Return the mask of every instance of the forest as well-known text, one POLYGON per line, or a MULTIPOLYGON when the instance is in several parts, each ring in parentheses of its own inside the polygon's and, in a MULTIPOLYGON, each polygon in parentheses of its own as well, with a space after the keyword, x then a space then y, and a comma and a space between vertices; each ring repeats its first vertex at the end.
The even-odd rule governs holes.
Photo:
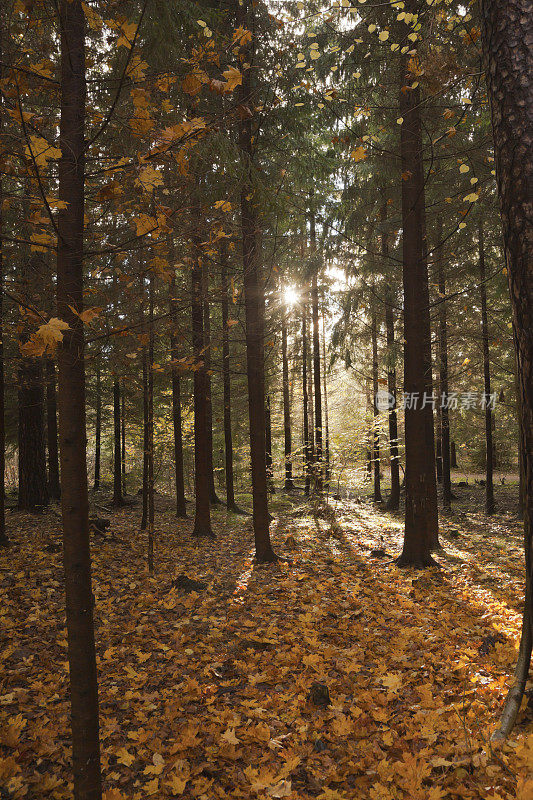
POLYGON ((241 798, 245 800, 533 800, 533 12, 528 0, 1 0, 0 25, 0 800, 143 800, 241 798))

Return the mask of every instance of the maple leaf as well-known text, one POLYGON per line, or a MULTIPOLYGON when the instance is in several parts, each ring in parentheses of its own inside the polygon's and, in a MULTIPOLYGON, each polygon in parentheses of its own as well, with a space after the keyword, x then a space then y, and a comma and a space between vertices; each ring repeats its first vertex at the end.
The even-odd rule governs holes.
POLYGON ((125 747, 121 747, 116 754, 118 764, 119 763, 129 767, 135 761, 135 756, 130 753, 125 747))
POLYGON ((120 29, 122 33, 117 41, 116 46, 117 48, 123 46, 130 49, 134 40, 138 25, 135 23, 124 23, 120 29))
POLYGON ((183 794, 188 780, 188 775, 185 776, 177 773, 174 773, 169 776, 169 780, 164 784, 171 789, 174 795, 178 795, 183 794))
POLYGON ((145 189, 152 191, 158 186, 162 186, 164 182, 161 173, 151 165, 147 165, 141 169, 136 184, 141 186, 145 189))
POLYGON ((233 728, 229 728, 221 735, 221 739, 232 745, 237 745, 241 743, 239 739, 235 736, 235 732, 233 728))
POLYGON ((143 236, 149 233, 153 233, 157 230, 158 226, 158 220, 151 216, 145 214, 141 214, 133 220, 136 226, 137 236, 143 236))
POLYGON ((37 166, 46 167, 49 160, 59 159, 61 156, 61 150, 49 144, 47 140, 42 137, 35 135, 29 137, 29 143, 25 148, 26 154, 34 159, 37 166))
POLYGON ((363 146, 358 146, 351 154, 351 158, 356 162, 364 160, 369 156, 366 150, 363 146))
POLYGON ((292 792, 292 786, 291 781, 283 780, 267 789, 266 793, 271 797, 276 798, 281 798, 290 796, 292 792))
POLYGON ((242 73, 237 69, 233 67, 230 67, 222 73, 226 80, 224 91, 228 93, 234 90, 238 85, 242 85, 242 73))

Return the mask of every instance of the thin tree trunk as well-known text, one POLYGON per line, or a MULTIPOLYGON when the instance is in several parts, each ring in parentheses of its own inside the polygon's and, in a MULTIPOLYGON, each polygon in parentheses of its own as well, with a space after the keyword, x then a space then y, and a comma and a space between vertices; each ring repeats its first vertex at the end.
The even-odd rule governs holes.
MULTIPOLYGON (((450 449, 450 427, 448 401, 449 386, 448 377, 447 313, 446 286, 443 258, 441 246, 442 236, 442 222, 439 218, 437 233, 437 267, 438 289, 440 297, 439 310, 439 373, 440 395, 441 425, 442 486, 443 496, 443 506, 444 510, 450 510, 452 497, 451 486, 451 469, 452 463, 450 449)), ((453 449, 455 461, 455 444, 453 449)))
POLYGON ((480 283, 481 311, 482 345, 483 353, 484 387, 485 419, 486 461, 485 498, 485 510, 488 515, 492 515, 495 510, 493 479, 493 448, 492 425, 490 367, 489 336, 485 277, 485 268, 483 223, 480 218, 478 228, 479 263, 480 283))
POLYGON ((184 481, 183 446, 182 429, 181 396, 181 382, 178 364, 179 358, 179 351, 177 331, 178 327, 176 289, 175 275, 173 274, 170 286, 170 302, 171 324, 170 342, 171 350, 172 408, 173 431, 174 445, 175 469, 176 517, 187 517, 184 481))
POLYGON ((125 388, 124 381, 122 381, 121 402, 121 465, 122 487, 123 496, 125 496, 127 492, 126 487, 126 420, 125 395, 125 388))
MULTIPOLYGON (((2 176, 0 173, 0 547, 9 546, 9 540, 6 533, 5 522, 5 396, 4 373, 3 326, 3 293, 4 283, 3 260, 3 185, 2 176)), ((2 79, 3 43, 5 21, 4 16, 5 11, 3 5, 0 9, 0 83, 2 79)), ((3 96, 0 92, 0 143, 3 143, 2 133, 4 120, 3 96)))
POLYGON ((531 184, 533 176, 533 131, 531 121, 531 98, 533 90, 533 65, 532 61, 533 19, 529 0, 481 0, 482 38, 489 98, 491 105, 496 172, 503 228, 505 251, 516 340, 521 417, 521 448, 524 460, 526 506, 524 532, 526 583, 524 616, 515 687, 510 690, 497 737, 502 739, 510 732, 521 704, 529 671, 533 633, 533 284, 531 267, 533 260, 533 228, 531 216, 531 184))
POLYGON ((214 477, 213 452, 213 424, 212 401, 211 372, 211 347, 210 324, 209 283, 208 269, 203 269, 203 280, 205 284, 203 291, 204 336, 204 352, 206 383, 206 418, 208 473, 210 501, 212 505, 218 505, 222 503, 216 492, 214 477))
POLYGON ((145 313, 144 309, 145 297, 145 279, 142 275, 141 280, 142 329, 143 339, 142 352, 142 378, 143 400, 143 465, 142 488, 142 515, 140 527, 141 531, 146 530, 148 525, 149 485, 149 403, 148 356, 148 351, 145 340, 145 313))
POLYGON ((113 505, 120 506, 123 504, 121 472, 121 424, 120 383, 118 377, 115 377, 113 383, 113 415, 114 427, 113 462, 114 466, 113 473, 113 505))
POLYGON ((283 308, 281 325, 282 335, 282 383, 283 405, 284 427, 284 460, 285 468, 284 491, 292 491, 294 487, 292 472, 292 448, 290 402, 289 391, 289 376, 287 346, 287 319, 286 310, 283 308))
POLYGON ((325 475, 326 487, 329 487, 330 475, 330 452, 329 429, 328 399, 327 388, 326 346, 325 312, 323 308, 322 317, 322 346, 323 370, 324 411, 325 435, 325 475))
POLYGON ((435 481, 434 451, 430 463, 427 438, 432 421, 427 416, 432 413, 431 405, 423 405, 431 391, 431 377, 427 371, 429 359, 427 349, 430 344, 430 332, 426 329, 429 319, 429 299, 424 289, 427 285, 427 267, 423 237, 425 230, 425 208, 419 87, 412 87, 413 77, 408 68, 408 60, 404 55, 401 61, 400 114, 403 118, 400 147, 401 151, 403 248, 404 323, 404 388, 407 399, 405 415, 406 492, 405 526, 403 550, 398 562, 399 566, 427 567, 435 563, 431 555, 433 543, 432 521, 436 512, 432 505, 436 499, 436 486, 433 494, 432 485, 435 481))
POLYGON ((227 269, 228 265, 227 245, 223 242, 220 249, 221 284, 222 338, 222 361, 223 383, 224 426, 225 458, 226 505, 228 509, 234 512, 240 512, 235 502, 234 489, 233 458, 232 424, 231 417, 231 383, 230 360, 229 324, 228 281, 227 269))
POLYGON ((309 427, 309 404, 308 381, 308 343, 307 320, 307 304, 304 302, 302 306, 302 382, 303 404, 303 420, 304 450, 305 496, 309 497, 311 484, 312 456, 309 427))
POLYGON ((148 540, 148 568, 151 575, 154 571, 154 418, 153 414, 154 404, 153 378, 154 372, 154 276, 152 271, 149 278, 149 331, 148 354, 148 391, 147 426, 148 430, 147 441, 147 482, 148 540))
POLYGON ((96 410, 95 433, 95 453, 94 476, 94 486, 93 488, 95 492, 99 490, 100 486, 101 458, 101 429, 102 409, 101 386, 101 375, 100 358, 98 355, 96 367, 96 410))
POLYGON ((60 497, 60 484, 59 465, 58 442, 56 383, 56 375, 55 364, 53 360, 49 358, 46 362, 47 383, 46 390, 47 432, 48 468, 48 491, 51 499, 57 501, 60 497))
POLYGON ((266 398, 265 421, 265 440, 266 454, 267 476, 267 481, 268 491, 272 494, 276 494, 275 490, 273 470, 272 445, 271 413, 270 404, 270 397, 268 394, 266 398))
POLYGON ((378 370, 377 326, 377 318, 374 309, 371 316, 372 359, 373 404, 373 460, 374 478, 373 501, 377 503, 382 501, 380 478, 380 471, 381 467, 380 460, 379 416, 379 409, 377 403, 377 396, 379 387, 378 370))
MULTIPOLYGON (((251 470, 252 474, 253 518, 256 558, 260 562, 271 562, 277 560, 270 543, 266 463, 265 422, 264 342, 264 290, 260 265, 258 212, 252 179, 253 145, 254 134, 252 126, 254 104, 252 82, 252 68, 243 68, 242 84, 239 88, 239 98, 241 105, 250 111, 250 116, 242 114, 238 124, 239 145, 243 172, 243 178, 240 196, 245 310, 251 470)), ((237 7, 237 22, 248 30, 254 30, 253 17, 253 4, 248 0, 244 0, 237 7)), ((253 64, 255 43, 253 36, 251 41, 240 48, 244 63, 253 64)))
POLYGON ((61 470, 63 541, 71 714, 74 789, 75 800, 100 800, 102 795, 100 763, 98 709, 98 690, 94 636, 88 513, 86 445, 84 337, 80 315, 83 309, 84 166, 85 156, 84 126, 85 114, 85 48, 84 13, 81 0, 60 0, 61 80, 60 87, 61 97, 59 187, 59 199, 66 205, 58 214, 57 283, 58 317, 69 324, 59 349, 59 431, 61 470))
POLYGON ((315 467, 315 482, 317 491, 321 492, 323 483, 322 468, 322 414, 321 391, 320 351, 319 330, 319 307, 318 284, 318 264, 317 260, 314 197, 312 197, 310 219, 310 241, 312 257, 314 262, 312 266, 311 287, 312 331, 313 353, 313 371, 315 418, 315 451, 314 455, 315 467))
POLYGON ((208 450, 209 446, 207 427, 207 394, 208 390, 205 357, 204 324, 204 308, 203 293, 205 285, 202 274, 205 268, 201 259, 198 237, 193 235, 192 295, 192 336, 194 356, 194 431, 195 453, 195 515, 193 536, 215 538, 211 528, 210 509, 209 462, 208 450))
POLYGON ((451 468, 455 469, 459 469, 458 468, 456 449, 456 445, 455 441, 451 441, 450 448, 450 456, 451 468))

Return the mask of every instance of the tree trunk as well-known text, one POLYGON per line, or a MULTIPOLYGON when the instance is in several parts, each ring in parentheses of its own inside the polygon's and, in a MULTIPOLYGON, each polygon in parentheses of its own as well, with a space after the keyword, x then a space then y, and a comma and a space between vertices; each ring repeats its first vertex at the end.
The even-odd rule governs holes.
POLYGON ((46 444, 45 427, 43 358, 21 357, 19 369, 18 406, 19 486, 18 506, 21 510, 36 511, 47 505, 49 501, 46 467, 46 444))
POLYGON ((194 431, 195 453, 195 515, 193 536, 215 538, 211 528, 210 509, 209 458, 209 442, 207 428, 208 419, 207 412, 207 397, 208 387, 205 358, 204 321, 204 306, 203 293, 205 285, 202 273, 205 268, 200 253, 198 236, 194 233, 193 240, 192 291, 192 337, 194 357, 194 431))
MULTIPOLYGON (((260 265, 258 209, 253 187, 252 172, 254 134, 252 126, 254 103, 252 80, 252 68, 243 68, 242 84, 239 88, 239 103, 250 112, 241 116, 238 125, 238 132, 243 178, 240 196, 245 310, 250 443, 253 503, 253 521, 256 557, 259 562, 271 562, 277 560, 270 543, 266 464, 265 423, 264 359, 264 289, 260 265)), ((254 30, 253 17, 253 4, 248 0, 237 6, 238 23, 248 30, 254 30)), ((244 63, 253 64, 255 44, 253 36, 251 41, 240 48, 244 63)))
POLYGON ((172 410, 175 468, 176 517, 187 517, 184 481, 183 446, 182 429, 181 398, 181 383, 179 367, 179 351, 177 331, 178 330, 176 284, 175 274, 173 274, 170 286, 170 303, 171 325, 170 342, 171 352, 172 410))
POLYGON ((151 575, 154 571, 154 430, 153 401, 154 397, 153 386, 154 364, 154 275, 151 271, 149 279, 149 330, 148 353, 148 389, 147 426, 148 430, 147 437, 147 501, 148 523, 148 568, 151 575))
POLYGON ((126 419, 125 396, 125 388, 124 381, 122 381, 121 402, 121 466, 122 486, 122 490, 124 497, 126 494, 126 437, 126 419))
POLYGON ((322 347, 323 369, 324 410, 325 436, 325 477, 326 487, 329 487, 330 475, 330 452, 329 429, 328 401, 327 386, 326 348, 325 312, 323 309, 322 318, 322 347))
POLYGON ((95 433, 95 453, 94 476, 94 492, 98 491, 100 487, 101 457, 101 427, 102 409, 101 386, 101 377, 100 358, 98 357, 96 368, 96 410, 95 433))
POLYGON ((380 460, 379 416, 379 409, 377 403, 377 396, 379 387, 378 372, 377 324, 376 312, 372 310, 371 321, 372 355, 373 408, 373 459, 374 479, 373 502, 382 502, 380 479, 380 471, 381 467, 380 460))
POLYGON ((149 484, 148 475, 149 451, 149 397, 148 364, 148 349, 146 345, 145 302, 145 278, 143 273, 141 279, 142 335, 142 381, 143 403, 143 464, 142 487, 142 516, 140 526, 141 531, 146 530, 148 525, 149 484))
MULTIPOLYGON (((9 540, 6 533, 5 522, 5 396, 4 373, 3 330, 3 293, 4 283, 3 260, 3 181, 0 173, 0 547, 9 546, 9 540)), ((3 6, 0 10, 0 83, 2 79, 3 41, 5 23, 4 18, 4 10, 3 6)), ((2 138, 4 118, 3 95, 0 93, 0 142, 4 143, 2 138)))
POLYGON ((223 240, 220 250, 221 283, 222 339, 222 361, 223 383, 224 426, 225 458, 226 505, 228 509, 234 512, 238 512, 234 494, 233 453, 231 410, 231 384, 229 328, 228 279, 227 271, 228 263, 227 247, 223 240))
POLYGON ((121 426, 120 383, 118 377, 115 377, 113 384, 113 409, 114 431, 114 443, 113 450, 114 458, 113 481, 113 505, 118 506, 123 505, 121 470, 121 426))
POLYGON ((210 324, 209 283, 208 267, 203 270, 202 278, 205 284, 203 291, 204 337, 204 351, 206 386, 206 417, 208 474, 210 503, 213 505, 223 504, 216 492, 214 477, 213 452, 213 425, 212 402, 211 371, 211 347, 210 324))
POLYGON ((268 394, 266 398, 265 421, 265 440, 266 454, 267 480, 268 490, 271 494, 275 494, 274 478, 273 473, 272 442, 270 397, 268 394))
POLYGON ((392 298, 386 302, 385 311, 387 338, 387 345, 389 353, 388 377, 389 408, 388 412, 389 428, 390 474, 391 485, 390 494, 387 504, 388 510, 395 510, 399 509, 400 492, 399 450, 398 441, 397 404, 396 368, 393 360, 395 356, 395 338, 393 305, 392 298))
POLYGON ((315 484, 317 491, 322 492, 322 415, 321 392, 320 352, 319 329, 319 315, 318 278, 318 265, 316 247, 316 237, 315 222, 314 199, 312 198, 310 218, 310 243, 313 262, 312 266, 311 287, 312 325, 313 359, 313 369, 315 416, 315 441, 314 464, 315 484))
POLYGON ((436 495, 434 456, 434 448, 430 459, 428 437, 432 423, 432 408, 426 401, 431 392, 431 376, 428 372, 430 333, 427 327, 429 320, 429 299, 425 290, 428 284, 424 242, 425 222, 425 208, 419 87, 412 88, 413 76, 408 69, 408 60, 404 55, 401 62, 400 114, 403 118, 401 129, 401 161, 403 249, 404 326, 404 390, 407 399, 405 413, 406 493, 405 526, 403 551, 398 561, 398 566, 415 566, 421 568, 435 564, 431 554, 433 539, 432 523, 436 512, 434 507, 436 495))
POLYGON ((309 497, 311 484, 312 460, 312 448, 310 439, 309 422, 309 411, 308 372, 308 344, 307 321, 307 304, 304 302, 302 306, 302 382, 303 404, 303 422, 304 450, 305 496, 309 497))
POLYGON ((287 346, 287 317, 286 310, 282 309, 282 324, 281 325, 282 337, 282 382, 283 404, 284 428, 284 458, 285 470, 284 491, 292 491, 294 487, 292 472, 292 452, 291 429, 290 401, 289 392, 289 376, 287 346))
POLYGON ((81 0, 60 0, 61 46, 61 112, 60 127, 59 198, 65 205, 58 215, 57 280, 57 299, 58 317, 70 324, 59 347, 59 391, 58 396, 61 473, 63 541, 71 714, 74 791, 75 800, 100 800, 102 794, 100 764, 98 712, 98 689, 94 637, 90 547, 89 539, 86 444, 84 337, 80 315, 83 310, 84 163, 85 159, 84 125, 85 115, 85 52, 84 13, 81 0))
POLYGON ((524 462, 526 504, 524 533, 526 572, 526 582, 524 620, 517 672, 517 685, 510 692, 500 727, 499 738, 506 736, 511 729, 521 704, 530 664, 533 629, 533 284, 531 267, 533 259, 533 231, 531 215, 531 185, 533 178, 533 132, 531 120, 531 98, 533 90, 533 65, 532 61, 533 21, 529 0, 481 0, 482 38, 489 98, 491 106, 497 181, 503 227, 504 243, 517 348, 518 374, 520 388, 521 428, 521 446, 524 462))
MULTIPOLYGON (((450 451, 450 429, 448 399, 449 386, 448 379, 447 313, 446 288, 442 248, 442 222, 439 218, 437 233, 437 267, 438 289, 440 297, 439 306, 439 373, 440 395, 442 478, 443 507, 446 511, 451 509, 451 471, 452 461, 450 451)), ((455 446, 453 442, 453 453, 455 462, 455 446)))
POLYGON ((57 414, 56 381, 56 375, 55 364, 53 360, 49 358, 46 361, 47 384, 46 391, 47 433, 48 469, 48 490, 50 498, 55 501, 59 500, 60 496, 60 485, 58 443, 57 414))
POLYGON ((493 479, 493 449, 491 396, 490 363, 489 340, 486 287, 485 282, 486 276, 485 269, 483 223, 480 218, 478 230, 479 262, 480 284, 482 341, 483 355, 484 387, 485 421, 486 458, 485 501, 485 510, 488 515, 492 515, 495 510, 493 479))
POLYGON ((458 468, 456 449, 456 445, 455 441, 451 441, 450 448, 450 459, 451 465, 450 463, 451 468, 455 469, 459 469, 458 468))

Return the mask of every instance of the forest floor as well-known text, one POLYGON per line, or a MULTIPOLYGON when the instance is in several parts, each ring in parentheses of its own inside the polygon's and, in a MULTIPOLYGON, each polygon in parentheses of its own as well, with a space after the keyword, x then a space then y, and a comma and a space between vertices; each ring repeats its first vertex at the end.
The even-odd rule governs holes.
MULTIPOLYGON (((272 527, 275 550, 286 559, 273 566, 254 565, 251 519, 213 511, 216 542, 191 540, 191 520, 175 520, 169 499, 157 497, 156 574, 151 578, 146 571, 146 534, 138 531, 140 509, 137 501, 112 513, 108 535, 93 537, 95 611, 100 688, 102 760, 107 800, 144 800, 148 798, 320 798, 324 800, 436 800, 440 798, 531 799, 533 795, 533 702, 524 708, 510 742, 493 750, 489 743, 515 663, 523 593, 522 531, 506 487, 499 487, 500 513, 489 519, 481 513, 482 489, 464 489, 453 514, 441 520, 443 550, 437 557, 441 569, 424 572, 397 569, 392 559, 401 551, 402 518, 374 509, 366 500, 334 503, 336 519, 311 504, 276 495, 272 527), (205 584, 195 592, 175 579, 182 574, 205 584)), ((66 641, 59 520, 57 510, 30 517, 13 510, 8 518, 12 548, 0 553, 2 668, 0 679, 0 798, 71 798, 66 641)))

